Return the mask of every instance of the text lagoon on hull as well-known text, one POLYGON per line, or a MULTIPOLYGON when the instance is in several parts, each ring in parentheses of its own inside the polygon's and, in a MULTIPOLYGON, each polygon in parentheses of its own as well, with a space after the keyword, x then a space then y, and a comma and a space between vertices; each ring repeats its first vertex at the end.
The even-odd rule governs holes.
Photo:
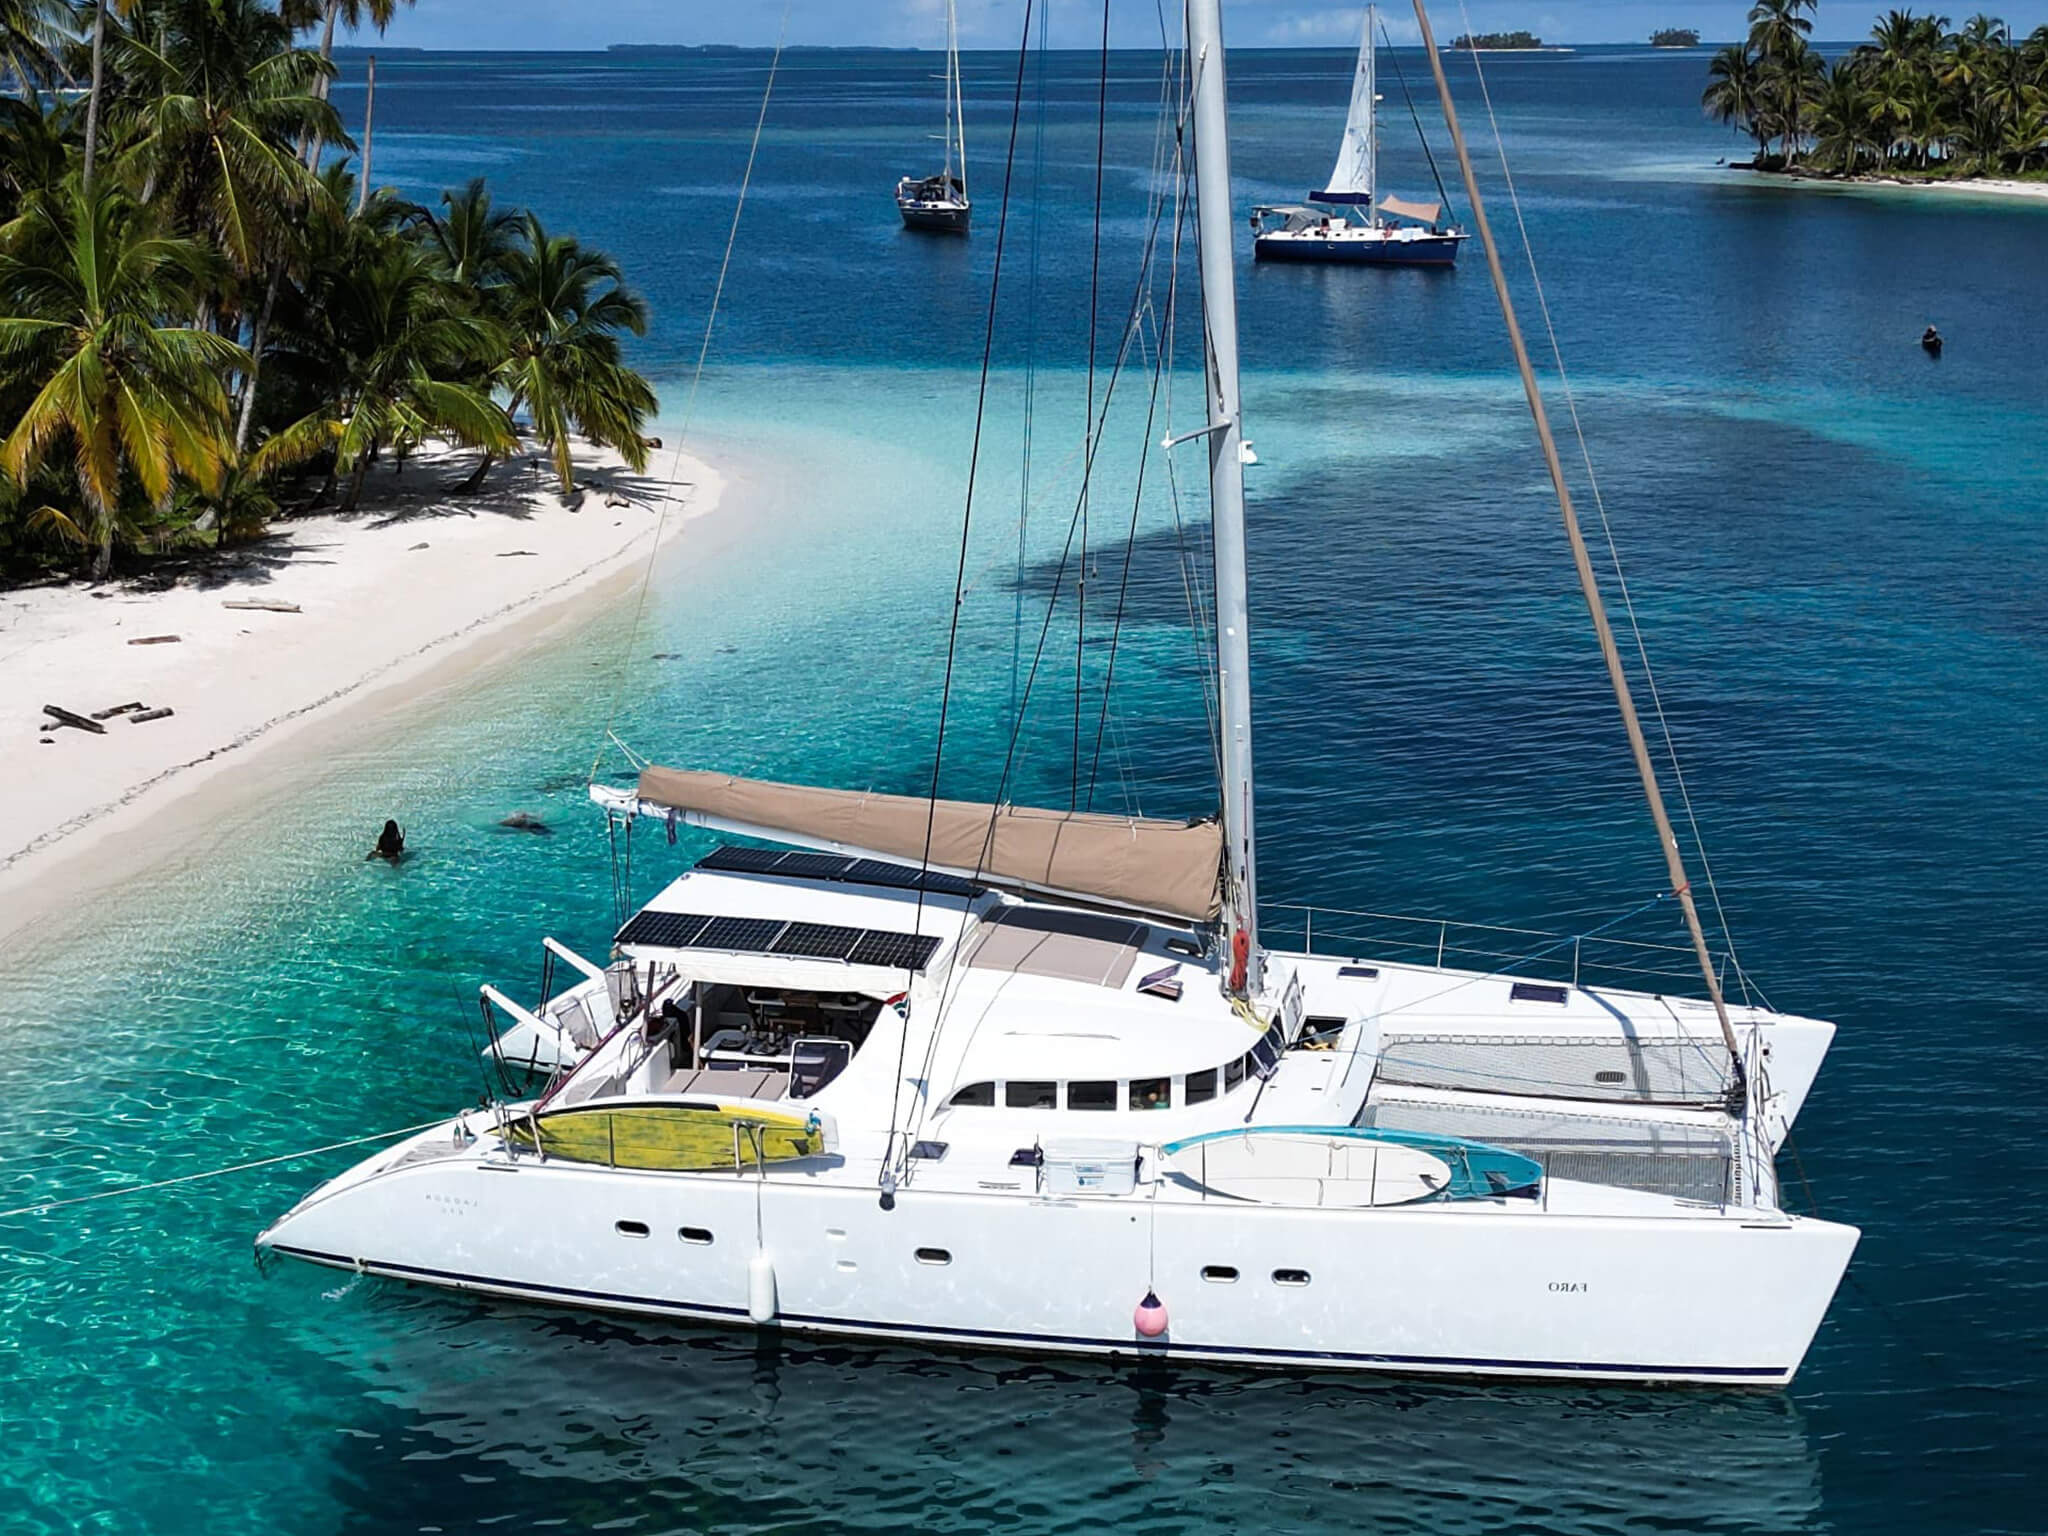
POLYGON ((970 228, 971 206, 968 190, 955 0, 946 0, 947 64, 944 80, 945 113, 944 164, 940 172, 926 177, 901 177, 896 188, 896 202, 905 228, 915 231, 966 234, 970 228))
POLYGON ((1264 948, 1258 943, 1236 326, 1220 0, 1189 0, 1187 52, 1205 329, 1220 715, 1221 819, 1167 821, 833 790, 648 767, 631 788, 592 787, 611 818, 713 829, 786 847, 720 847, 621 926, 604 966, 546 942, 577 980, 530 1011, 487 991, 514 1021, 494 1053, 558 1068, 536 1096, 466 1112, 377 1154, 309 1193, 257 1238, 260 1248, 324 1265, 546 1304, 936 1345, 1426 1373, 1779 1386, 1796 1372, 1856 1247, 1856 1230, 1782 1211, 1773 1161, 1833 1039, 1831 1024, 1767 1010, 1663 995, 1264 948))
POLYGON ((1336 161, 1326 186, 1310 193, 1307 204, 1259 205, 1252 214, 1256 260, 1351 264, 1450 267, 1467 235, 1444 224, 1444 203, 1416 203, 1378 193, 1376 8, 1367 8, 1347 118, 1336 161))

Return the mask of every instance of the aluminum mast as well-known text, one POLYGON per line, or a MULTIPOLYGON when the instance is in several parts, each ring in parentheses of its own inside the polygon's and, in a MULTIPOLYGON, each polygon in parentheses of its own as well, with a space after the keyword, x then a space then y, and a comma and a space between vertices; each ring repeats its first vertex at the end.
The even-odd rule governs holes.
POLYGON ((1220 757, 1225 867, 1226 977, 1234 972, 1241 947, 1245 963, 1242 991, 1254 995, 1260 990, 1262 960, 1257 942, 1252 737, 1239 380, 1226 90, 1219 0, 1187 0, 1187 45, 1191 60, 1198 247, 1204 322, 1221 732, 1220 757))

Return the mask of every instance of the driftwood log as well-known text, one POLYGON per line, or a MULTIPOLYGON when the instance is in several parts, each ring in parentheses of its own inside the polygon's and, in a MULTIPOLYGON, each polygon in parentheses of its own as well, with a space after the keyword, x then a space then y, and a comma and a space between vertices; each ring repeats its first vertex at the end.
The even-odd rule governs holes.
POLYGON ((302 611, 298 604, 272 600, 226 600, 222 603, 224 608, 236 610, 257 610, 296 614, 302 611))
POLYGON ((181 636, 173 634, 141 637, 130 639, 127 643, 131 645, 155 645, 167 643, 177 643, 181 642, 181 636))
POLYGON ((55 705, 47 704, 42 707, 44 712, 61 724, 96 734, 105 735, 105 726, 97 721, 55 705))
POLYGON ((143 723, 173 716, 174 710, 167 707, 162 707, 135 713, 129 716, 130 723, 143 723))
POLYGON ((139 700, 92 713, 91 719, 102 721, 121 715, 145 710, 146 705, 139 700))

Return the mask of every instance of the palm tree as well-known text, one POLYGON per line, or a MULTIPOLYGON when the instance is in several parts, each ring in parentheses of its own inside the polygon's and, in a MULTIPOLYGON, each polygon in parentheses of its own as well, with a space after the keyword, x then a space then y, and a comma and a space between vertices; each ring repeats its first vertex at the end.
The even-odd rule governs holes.
POLYGON ((1752 134, 1757 140, 1757 157, 1760 161, 1769 142, 1759 126, 1762 81, 1753 56, 1744 45, 1727 45, 1717 51, 1709 65, 1710 82, 1702 96, 1702 105, 1709 116, 1722 123, 1732 125, 1752 134))
POLYGON ((445 212, 437 215, 425 208, 415 209, 413 217, 435 250, 446 278, 458 287, 478 293, 504 278, 519 219, 517 213, 496 209, 484 178, 476 177, 460 191, 443 191, 442 202, 445 212))
POLYGON ((1783 157, 1788 166, 1796 160, 1804 131, 1807 110, 1818 90, 1823 65, 1808 45, 1813 23, 1803 12, 1814 10, 1816 0, 1759 0, 1748 14, 1750 29, 1748 42, 1764 78, 1761 96, 1768 105, 1768 116, 1783 144, 1783 157))
POLYGON ((69 10, 60 0, 0 0, 0 74, 12 81, 23 102, 38 102, 40 92, 52 88, 66 77, 60 54, 68 35, 69 10))
POLYGON ((1879 144, 1874 128, 1873 94, 1865 81, 1863 72, 1850 58, 1838 61, 1830 72, 1815 113, 1816 151, 1823 161, 1844 173, 1853 174, 1861 168, 1865 151, 1879 144))
POLYGON ((371 459, 386 449, 402 454, 430 438, 443 437, 468 447, 504 454, 517 444, 512 423, 485 388, 467 378, 505 355, 505 336, 495 321, 467 312, 422 249, 401 237, 385 235, 355 240, 350 264, 329 272, 316 300, 341 372, 328 399, 261 445, 249 463, 259 475, 301 464, 332 450, 337 473, 352 477, 343 509, 356 507, 371 459))
POLYGON ((217 485, 222 471, 227 404, 221 376, 246 360, 239 347, 207 329, 164 326, 163 315, 184 312, 205 276, 206 254, 191 241, 154 234, 125 192, 103 185, 88 193, 80 181, 55 196, 37 195, 6 231, 0 258, 0 291, 9 295, 13 313, 0 320, 0 361, 36 390, 0 449, 0 469, 22 486, 63 448, 70 451, 85 522, 52 508, 45 515, 65 536, 92 546, 94 578, 109 574, 123 495, 131 484, 152 506, 166 506, 179 476, 208 491, 217 485))
MULTIPOLYGON (((416 0, 324 0, 321 10, 323 29, 318 58, 330 69, 317 90, 322 101, 328 99, 333 74, 332 59, 337 22, 345 23, 351 32, 358 31, 366 20, 381 34, 385 32, 401 4, 411 6, 416 0)), ((305 164, 316 169, 327 137, 317 131, 310 139, 305 155, 305 164)), ((298 0, 287 14, 296 29, 299 11, 306 0, 298 0)))
POLYGON ((621 362, 620 332, 644 335, 648 318, 644 303, 624 287, 620 269, 608 255, 583 246, 570 236, 549 236, 538 217, 528 212, 518 227, 521 238, 505 258, 505 282, 492 294, 509 334, 508 356, 496 374, 515 418, 522 408, 530 415, 534 436, 548 450, 563 494, 573 490, 572 433, 619 452, 636 472, 647 465, 647 447, 642 428, 658 404, 650 386, 621 362))

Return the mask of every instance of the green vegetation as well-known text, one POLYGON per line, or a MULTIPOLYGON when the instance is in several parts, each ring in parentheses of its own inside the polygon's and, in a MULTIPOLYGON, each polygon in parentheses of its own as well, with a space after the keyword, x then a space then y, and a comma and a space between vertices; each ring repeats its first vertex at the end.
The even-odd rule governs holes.
POLYGON ((1542 48, 1542 42, 1540 38, 1526 31, 1518 31, 1472 34, 1463 35, 1454 39, 1451 45, 1454 49, 1510 50, 1530 50, 1542 48))
POLYGON ((1653 33, 1649 41, 1653 47, 1666 48, 1688 48, 1697 47, 1701 40, 1700 33, 1696 29, 1682 28, 1665 28, 1653 33))
POLYGON ((562 490, 572 490, 571 436, 607 445, 644 469, 654 392, 623 360, 623 337, 645 333, 647 313, 610 257, 546 229, 534 214, 496 207, 481 179, 425 208, 357 180, 354 143, 328 101, 335 30, 387 24, 397 0, 0 0, 0 272, 0 569, 110 571, 125 554, 209 549, 258 534, 282 506, 355 505, 373 463, 398 466, 430 439, 475 451, 478 466, 456 490, 478 490, 495 462, 528 442, 546 452, 562 490))
POLYGON ((2018 177, 2048 173, 2048 25, 2019 41, 2000 19, 1979 13, 1953 32, 1946 17, 1893 10, 1873 27, 1870 41, 1828 65, 1811 46, 1813 0, 1763 0, 1751 11, 1749 40, 1716 53, 1702 101, 1708 114, 1755 137, 1757 167, 1826 176, 2018 177))

